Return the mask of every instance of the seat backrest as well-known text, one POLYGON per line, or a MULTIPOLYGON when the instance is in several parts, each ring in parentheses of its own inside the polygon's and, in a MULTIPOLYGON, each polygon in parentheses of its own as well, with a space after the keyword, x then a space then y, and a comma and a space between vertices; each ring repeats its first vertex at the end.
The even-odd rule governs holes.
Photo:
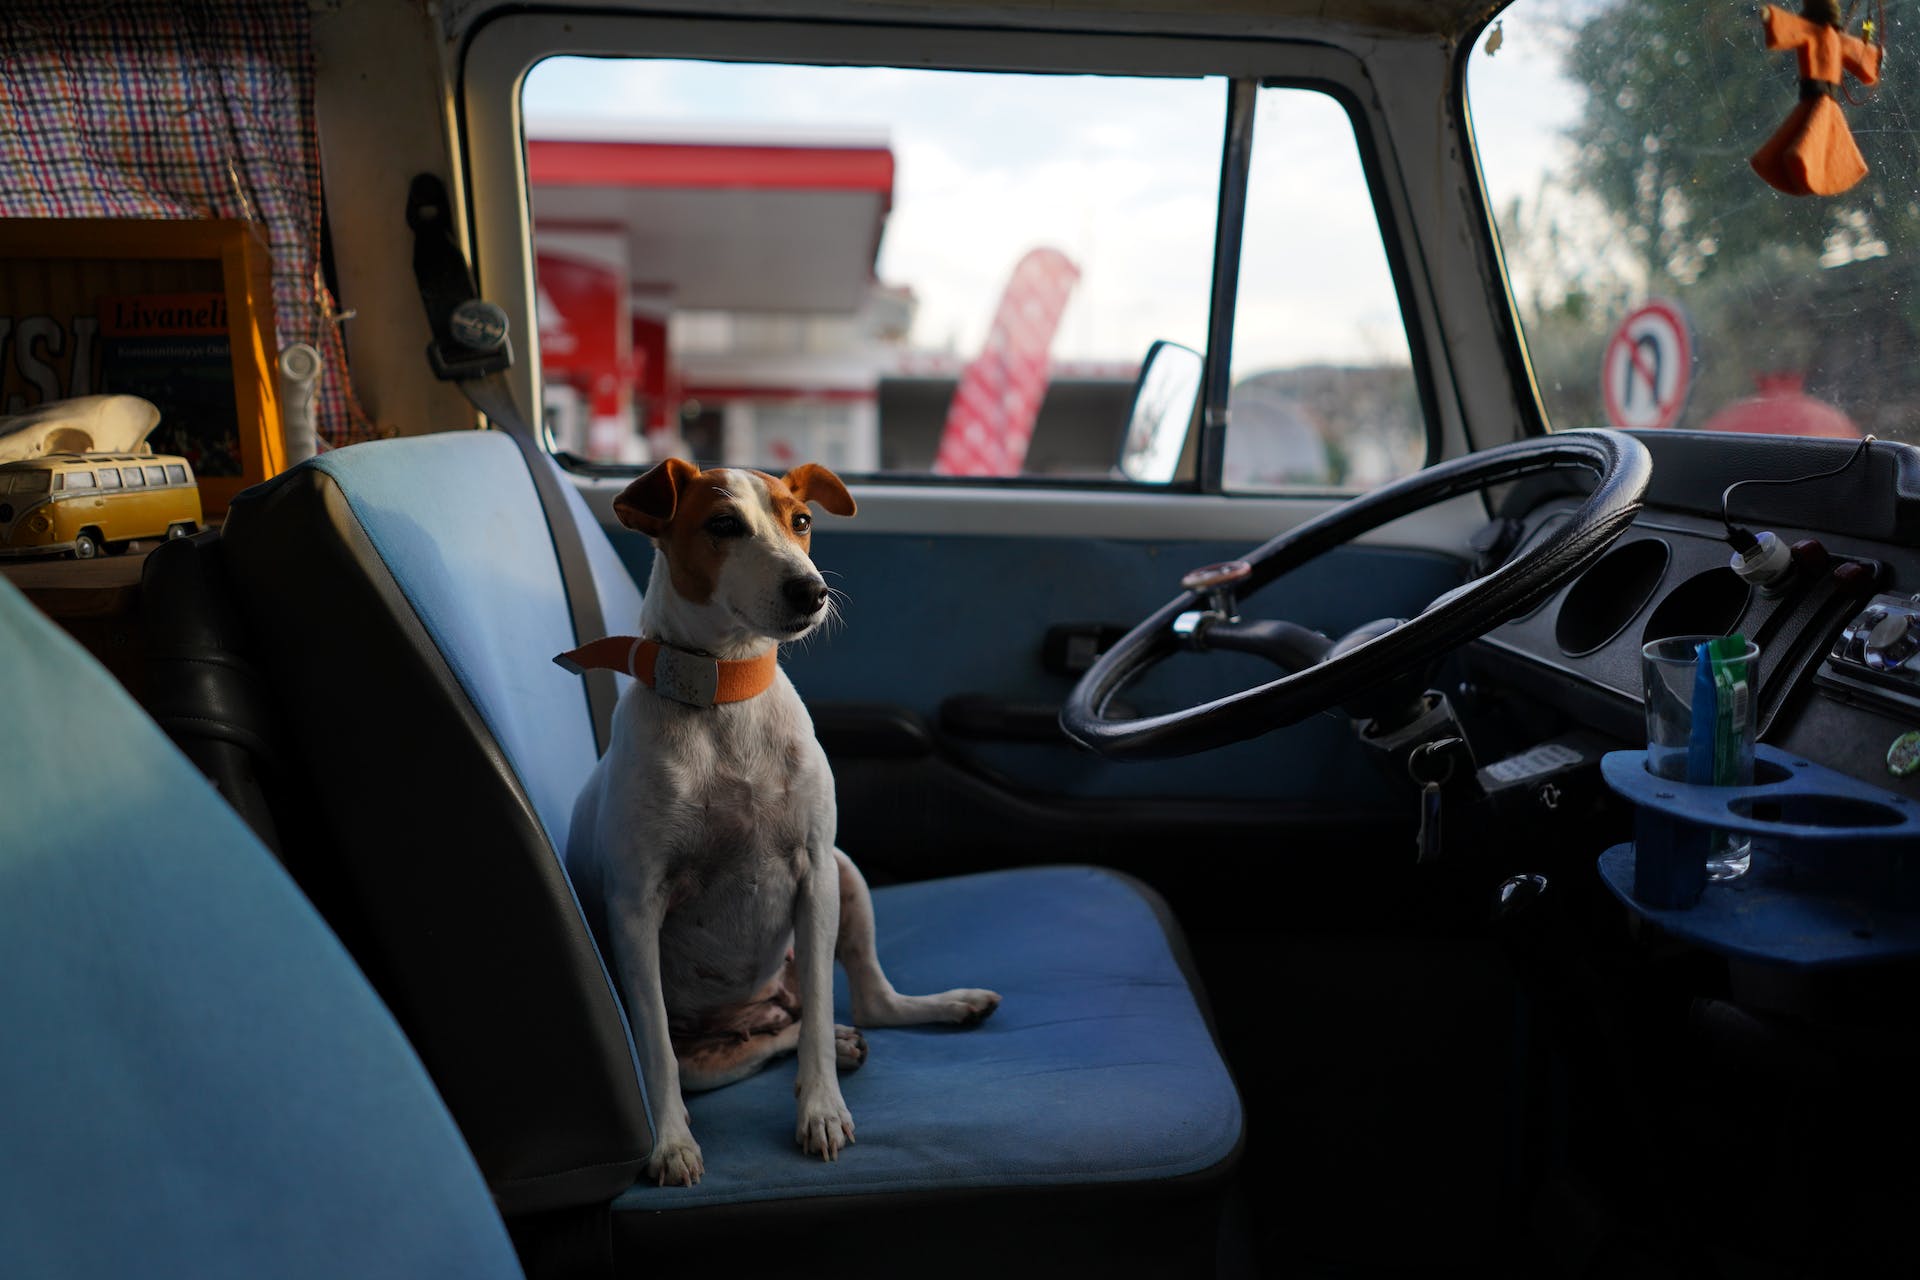
MULTIPOLYGON (((282 828, 301 822, 322 825, 358 918, 342 930, 432 1073, 507 1213, 605 1201, 632 1182, 651 1141, 625 1016, 561 865, 574 800, 596 757, 585 684, 550 661, 577 643, 547 521, 520 451, 498 432, 463 432, 376 442, 322 454, 235 501, 220 539, 225 569, 307 785, 304 813, 277 815, 282 828)), ((585 529, 606 615, 615 627, 637 621, 640 597, 606 538, 585 529)))
POLYGON ((0 1211, 0 1276, 518 1276, 520 1267, 479 1172, 417 1058, 348 956, 260 843, 104 671, 0 580, 0 669, 7 673, 5 732, 0 734, 0 1211))

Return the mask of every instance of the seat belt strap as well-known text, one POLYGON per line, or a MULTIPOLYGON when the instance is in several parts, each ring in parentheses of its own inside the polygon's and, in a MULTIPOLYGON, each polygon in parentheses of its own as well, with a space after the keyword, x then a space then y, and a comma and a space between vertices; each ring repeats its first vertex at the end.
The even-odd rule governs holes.
MULTIPOLYGON (((506 315, 497 305, 480 299, 468 261, 454 237, 446 191, 439 178, 424 173, 413 180, 408 197, 407 221, 414 234, 413 271, 433 334, 426 356, 437 378, 454 383, 490 424, 513 440, 522 453, 542 505, 561 572, 576 645, 584 645, 609 633, 582 532, 564 492, 567 482, 539 442, 540 437, 519 410, 504 374, 513 362, 506 315)), ((598 669, 587 674, 585 684, 598 754, 606 751, 618 688, 612 671, 598 669)))

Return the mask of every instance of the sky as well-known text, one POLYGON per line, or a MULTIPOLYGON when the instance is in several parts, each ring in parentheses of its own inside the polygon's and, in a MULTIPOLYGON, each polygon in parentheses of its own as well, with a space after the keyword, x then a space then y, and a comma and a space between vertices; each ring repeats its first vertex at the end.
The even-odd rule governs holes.
MULTIPOLYGON (((912 286, 919 300, 913 345, 969 357, 978 351, 1013 263, 1043 244, 1062 250, 1083 272, 1053 345, 1055 359, 1138 361, 1156 338, 1204 348, 1216 202, 1227 90, 1225 80, 963 74, 887 68, 790 67, 632 59, 563 58, 542 63, 528 75, 523 107, 533 137, 561 121, 590 120, 645 138, 719 126, 734 136, 854 135, 887 140, 897 161, 894 200, 877 263, 881 281, 912 286)), ((1291 365, 1406 363, 1406 342, 1349 122, 1335 101, 1307 90, 1263 89, 1257 113, 1235 346, 1235 376, 1291 365)))
MULTIPOLYGON (((1623 258, 1612 224, 1590 195, 1576 194, 1564 180, 1578 154, 1568 135, 1581 113, 1585 99, 1563 74, 1562 45, 1571 30, 1598 7, 1594 0, 1523 0, 1483 33, 1469 64, 1468 89, 1469 109, 1488 194, 1497 216, 1504 216, 1516 200, 1524 202, 1532 219, 1554 218, 1571 241, 1565 252, 1587 261, 1608 260, 1623 277, 1639 269, 1630 253, 1623 258)), ((1506 265, 1516 292, 1522 297, 1557 294, 1564 287, 1558 262, 1543 260, 1509 244, 1506 265)))
POLYGON ((1523 3, 1507 13, 1482 36, 1469 65, 1469 107, 1491 197, 1498 206, 1516 197, 1534 199, 1547 175, 1563 170, 1575 157, 1565 133, 1579 118, 1583 101, 1562 75, 1559 43, 1565 29, 1560 5, 1523 3), (1498 43, 1494 53, 1486 52, 1489 42, 1498 43), (1543 20, 1531 20, 1536 12, 1543 20))

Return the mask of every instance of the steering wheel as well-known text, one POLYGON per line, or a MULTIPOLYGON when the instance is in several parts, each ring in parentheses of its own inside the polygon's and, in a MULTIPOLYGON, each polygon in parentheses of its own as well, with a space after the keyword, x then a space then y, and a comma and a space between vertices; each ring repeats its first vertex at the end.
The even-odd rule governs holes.
POLYGON ((1449 460, 1367 493, 1263 544, 1242 561, 1200 570, 1182 580, 1186 590, 1107 649, 1083 676, 1061 710, 1060 725, 1073 739, 1110 758, 1139 759, 1184 755, 1241 741, 1364 697, 1411 673, 1422 674, 1450 650, 1529 610, 1601 555, 1639 511, 1653 469, 1649 453, 1641 443, 1617 431, 1589 430, 1538 437, 1449 460), (1413 620, 1382 619, 1335 641, 1287 622, 1239 622, 1228 589, 1257 590, 1285 573, 1365 532, 1464 493, 1538 472, 1581 469, 1596 477, 1592 492, 1569 518, 1495 570, 1444 594, 1413 620), (1149 668, 1178 650, 1233 649, 1260 653, 1294 669, 1273 681, 1182 710, 1130 719, 1111 719, 1107 713, 1114 696, 1149 668))

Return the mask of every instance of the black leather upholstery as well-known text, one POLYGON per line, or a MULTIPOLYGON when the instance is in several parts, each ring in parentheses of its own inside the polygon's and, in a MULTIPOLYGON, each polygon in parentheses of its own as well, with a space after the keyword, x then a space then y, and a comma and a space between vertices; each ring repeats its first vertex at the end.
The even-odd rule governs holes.
POLYGON ((211 532, 163 543, 148 556, 142 567, 142 597, 145 608, 146 710, 245 821, 260 840, 286 861, 267 791, 276 756, 265 690, 252 658, 219 564, 218 535, 211 532))

